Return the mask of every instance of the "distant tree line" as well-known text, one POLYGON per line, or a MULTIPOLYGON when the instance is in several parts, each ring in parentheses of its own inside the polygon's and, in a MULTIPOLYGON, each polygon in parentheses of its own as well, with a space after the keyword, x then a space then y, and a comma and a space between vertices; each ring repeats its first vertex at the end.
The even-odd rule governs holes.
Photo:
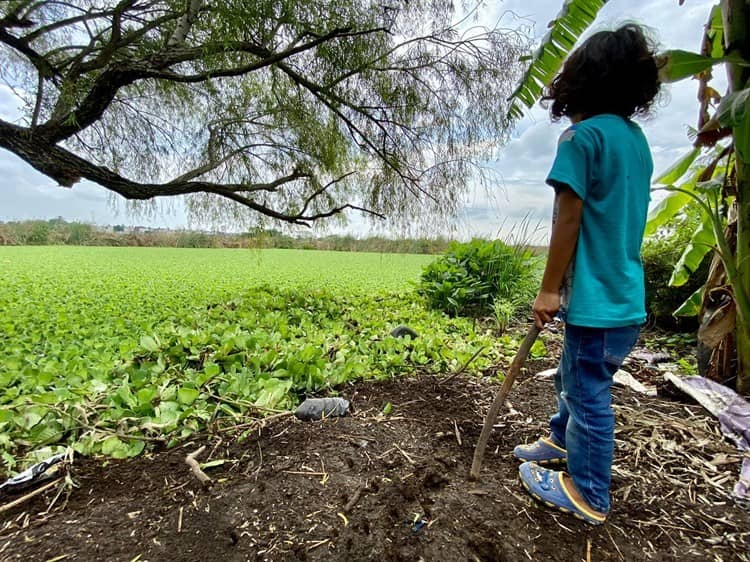
POLYGON ((391 239, 377 236, 358 238, 350 235, 304 236, 293 236, 276 229, 257 229, 242 233, 213 233, 187 230, 149 229, 142 227, 131 228, 120 225, 104 228, 80 222, 70 222, 57 218, 49 220, 35 220, 0 223, 0 245, 68 245, 166 247, 197 248, 278 248, 393 253, 438 254, 446 250, 450 242, 447 238, 391 239))

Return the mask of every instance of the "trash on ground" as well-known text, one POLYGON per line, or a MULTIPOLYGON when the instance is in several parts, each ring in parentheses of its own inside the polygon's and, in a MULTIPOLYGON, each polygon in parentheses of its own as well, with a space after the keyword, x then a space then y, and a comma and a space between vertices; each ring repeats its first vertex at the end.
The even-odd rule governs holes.
POLYGON ((614 383, 623 386, 630 388, 639 393, 654 397, 658 394, 656 388, 647 386, 636 379, 629 373, 623 370, 618 370, 613 377, 614 383))
POLYGON ((735 443, 738 448, 745 453, 740 472, 740 479, 734 487, 733 493, 736 498, 750 506, 750 403, 726 386, 706 378, 698 376, 679 377, 667 372, 664 378, 696 401, 719 420, 722 433, 735 443))
MULTIPOLYGON (((618 370, 612 379, 614 383, 621 386, 627 387, 637 392, 648 396, 655 397, 657 394, 656 388, 645 385, 636 379, 629 373, 623 370, 618 370)), ((554 368, 539 372, 536 376, 539 378, 553 378, 558 369, 554 368)))
POLYGON ((644 361, 648 364, 653 365, 660 363, 668 362, 672 360, 671 354, 660 352, 652 352, 646 349, 639 349, 632 352, 629 356, 633 359, 644 361))
POLYGON ((399 325, 391 331, 391 336, 396 337, 402 337, 408 335, 413 339, 418 337, 418 333, 412 329, 407 326, 403 325, 399 325))
POLYGON ((0 485, 0 498, 4 497, 11 494, 17 494, 29 489, 36 487, 47 481, 56 477, 64 470, 65 463, 72 460, 73 451, 70 449, 66 452, 54 455, 46 459, 31 466, 27 469, 15 476, 8 479, 0 485))
POLYGON ((414 518, 409 521, 410 526, 413 533, 419 533, 425 526, 429 526, 429 522, 422 514, 416 513, 415 514, 414 518))
POLYGON ((540 372, 535 375, 539 378, 550 378, 554 376, 557 371, 557 368, 551 368, 553 369, 548 369, 540 372))
POLYGON ((295 410, 294 415, 299 419, 305 421, 318 420, 330 417, 342 417, 348 414, 350 407, 350 401, 339 397, 329 397, 327 398, 308 398, 295 410))

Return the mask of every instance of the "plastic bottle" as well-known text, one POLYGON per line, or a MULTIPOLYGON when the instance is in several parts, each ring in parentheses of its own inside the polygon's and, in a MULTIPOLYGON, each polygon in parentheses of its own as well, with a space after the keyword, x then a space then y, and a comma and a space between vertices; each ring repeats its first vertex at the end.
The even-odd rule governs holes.
POLYGON ((346 416, 349 410, 350 404, 348 400, 338 397, 331 397, 327 398, 309 398, 299 405, 294 414, 300 420, 306 421, 323 419, 329 417, 339 417, 346 416))

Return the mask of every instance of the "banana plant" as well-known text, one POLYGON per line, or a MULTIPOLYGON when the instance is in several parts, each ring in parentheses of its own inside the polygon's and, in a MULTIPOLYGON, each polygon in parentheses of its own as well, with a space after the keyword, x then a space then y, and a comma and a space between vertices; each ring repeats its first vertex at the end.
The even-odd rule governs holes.
MULTIPOLYGON (((726 257, 731 254, 729 241, 724 231, 728 226, 726 210, 732 208, 736 198, 729 188, 729 177, 732 172, 730 162, 731 150, 727 147, 713 149, 710 163, 696 166, 684 172, 668 171, 655 180, 654 190, 664 190, 670 193, 651 212, 646 227, 645 236, 656 234, 671 219, 677 214, 686 212, 689 206, 697 210, 701 218, 698 226, 674 267, 669 285, 677 287, 685 284, 699 267, 707 254, 713 250, 726 257), (687 179, 679 183, 676 183, 687 175, 687 179)), ((703 295, 705 291, 703 286, 675 311, 674 315, 693 316, 699 314, 703 295)), ((727 275, 732 282, 736 282, 737 276, 733 261, 728 264, 727 275)), ((694 150, 677 164, 694 158, 694 150)))
MULTIPOLYGON (((652 233, 689 204, 700 207, 703 220, 676 265, 671 283, 682 284, 709 251, 715 255, 709 286, 689 300, 678 312, 699 312, 722 329, 722 335, 734 331, 736 318, 736 341, 739 364, 736 387, 742 392, 750 391, 750 3, 745 0, 722 0, 710 10, 700 53, 678 50, 668 50, 660 55, 660 79, 668 83, 695 77, 699 79, 700 111, 693 149, 656 180, 656 188, 671 192, 650 213, 647 234, 652 233), (713 68, 719 64, 725 65, 729 78, 729 91, 722 97, 710 84, 713 68), (717 290, 731 301, 731 310, 722 302, 721 315, 710 315, 709 302, 717 290)), ((531 61, 528 69, 514 94, 510 112, 515 117, 522 115, 525 107, 532 108, 561 67, 566 57, 586 30, 590 27, 607 0, 566 0, 559 15, 549 25, 550 29, 531 61)), ((715 345, 719 341, 714 330, 713 337, 703 338, 715 345)))

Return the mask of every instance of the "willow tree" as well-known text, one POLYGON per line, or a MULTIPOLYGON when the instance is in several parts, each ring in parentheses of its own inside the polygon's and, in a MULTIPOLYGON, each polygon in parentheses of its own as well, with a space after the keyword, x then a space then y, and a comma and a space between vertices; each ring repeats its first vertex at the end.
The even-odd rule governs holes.
MULTIPOLYGON (((718 377, 724 380, 736 377, 738 390, 750 393, 750 0, 722 0, 710 10, 700 52, 668 51, 662 54, 661 79, 666 82, 698 78, 698 126, 692 135, 695 148, 655 181, 670 193, 652 212, 647 229, 656 229, 687 205, 695 205, 703 220, 675 268, 674 284, 684 283, 708 251, 715 250, 715 255, 708 281, 704 288, 682 307, 700 315, 702 324, 698 335, 702 342, 713 350, 712 365, 714 371, 726 371, 718 377), (728 77, 728 90, 723 96, 711 86, 712 70, 715 65, 725 65, 728 77)), ((608 0, 566 0, 514 94, 511 114, 517 117, 538 101, 544 88, 556 74, 568 54, 608 0)))
POLYGON ((0 4, 0 77, 22 102, 23 118, 15 123, 0 121, 0 145, 66 188, 85 178, 129 199, 146 200, 159 196, 187 195, 190 210, 227 217, 247 213, 302 225, 351 209, 403 223, 422 217, 450 217, 479 163, 505 139, 509 124, 507 99, 522 70, 520 60, 528 42, 521 34, 476 26, 477 8, 435 0, 402 0, 375 2, 368 0, 274 0, 209 2, 201 0, 10 0, 0 4))

